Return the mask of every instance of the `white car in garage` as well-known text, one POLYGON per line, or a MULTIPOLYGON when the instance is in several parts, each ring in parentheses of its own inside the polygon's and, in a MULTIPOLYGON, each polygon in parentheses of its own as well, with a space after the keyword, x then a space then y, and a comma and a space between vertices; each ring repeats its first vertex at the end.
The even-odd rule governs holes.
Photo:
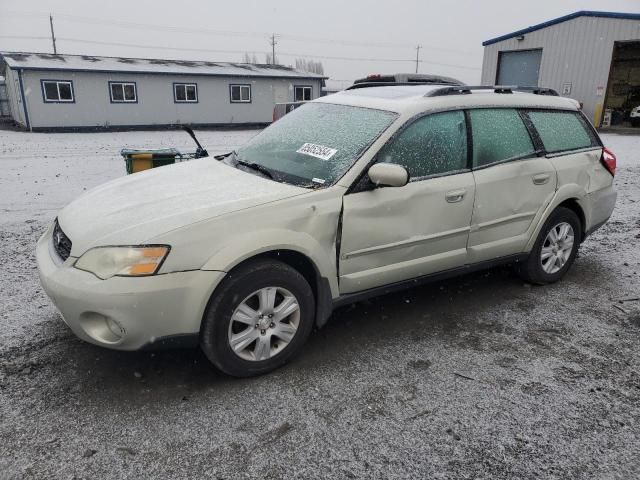
POLYGON ((128 351, 174 343, 199 345, 217 368, 235 377, 266 373, 298 355, 313 328, 324 325, 335 307, 407 286, 502 263, 515 263, 526 280, 540 284, 558 281, 570 268, 582 240, 610 218, 617 196, 614 188, 615 156, 607 150, 574 101, 537 91, 523 93, 504 87, 489 88, 443 85, 385 85, 352 89, 307 103, 264 130, 236 152, 155 169, 112 181, 89 191, 63 209, 37 244, 37 261, 42 285, 75 335, 94 344, 128 351))

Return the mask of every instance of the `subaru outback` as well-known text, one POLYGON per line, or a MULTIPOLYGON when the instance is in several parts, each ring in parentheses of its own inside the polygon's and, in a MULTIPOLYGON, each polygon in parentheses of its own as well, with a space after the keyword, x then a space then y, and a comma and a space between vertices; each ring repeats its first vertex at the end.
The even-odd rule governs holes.
POLYGON ((503 87, 487 88, 445 85, 388 85, 349 89, 305 104, 268 127, 236 151, 218 157, 201 159, 133 174, 90 190, 63 209, 37 244, 37 261, 42 285, 72 331, 83 340, 109 348, 131 350, 169 345, 199 345, 214 365, 232 376, 250 376, 274 370, 299 353, 314 327, 323 327, 335 307, 415 284, 499 264, 513 263, 529 283, 546 284, 560 280, 571 266, 582 241, 610 218, 615 202, 614 178, 616 161, 573 100, 552 95, 545 89, 526 91, 503 87))

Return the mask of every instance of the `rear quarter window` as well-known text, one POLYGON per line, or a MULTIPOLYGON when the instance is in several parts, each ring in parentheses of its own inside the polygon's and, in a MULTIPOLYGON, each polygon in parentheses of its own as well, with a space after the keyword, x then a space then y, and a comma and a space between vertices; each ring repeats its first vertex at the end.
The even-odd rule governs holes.
POLYGON ((588 127, 577 112, 549 111, 529 111, 528 115, 533 125, 538 133, 546 151, 552 153, 567 151, 599 146, 593 135, 589 132, 588 127))

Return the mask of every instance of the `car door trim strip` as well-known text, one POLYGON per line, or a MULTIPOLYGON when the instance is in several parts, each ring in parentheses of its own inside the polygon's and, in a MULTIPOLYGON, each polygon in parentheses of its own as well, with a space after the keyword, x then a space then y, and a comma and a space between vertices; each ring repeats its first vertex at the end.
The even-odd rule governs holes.
POLYGON ((369 247, 344 254, 341 259, 346 260, 355 257, 388 250, 413 246, 424 242, 452 236, 470 231, 470 227, 464 227, 434 234, 422 236, 415 236, 407 240, 400 241, 378 246, 369 247))

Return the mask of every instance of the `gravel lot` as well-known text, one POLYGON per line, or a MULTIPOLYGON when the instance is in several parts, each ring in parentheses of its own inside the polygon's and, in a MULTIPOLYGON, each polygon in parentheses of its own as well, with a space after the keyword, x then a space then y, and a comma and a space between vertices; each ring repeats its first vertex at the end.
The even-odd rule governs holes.
MULTIPOLYGON (((640 172, 640 137, 604 135, 605 142, 619 155, 618 206, 610 222, 584 243, 574 267, 561 283, 541 288, 523 284, 508 268, 496 269, 364 302, 336 312, 326 328, 313 334, 305 351, 296 361, 275 373, 255 379, 233 380, 215 372, 199 351, 127 353, 105 350, 79 341, 68 330, 38 284, 34 255, 35 241, 60 208, 84 190, 125 173, 118 152, 121 147, 176 146, 191 151, 190 139, 182 132, 154 132, 50 135, 0 131, 0 320, 0 478, 404 478, 631 479, 640 477, 640 172)), ((212 154, 230 150, 257 132, 253 131, 202 132, 198 135, 212 154)))

